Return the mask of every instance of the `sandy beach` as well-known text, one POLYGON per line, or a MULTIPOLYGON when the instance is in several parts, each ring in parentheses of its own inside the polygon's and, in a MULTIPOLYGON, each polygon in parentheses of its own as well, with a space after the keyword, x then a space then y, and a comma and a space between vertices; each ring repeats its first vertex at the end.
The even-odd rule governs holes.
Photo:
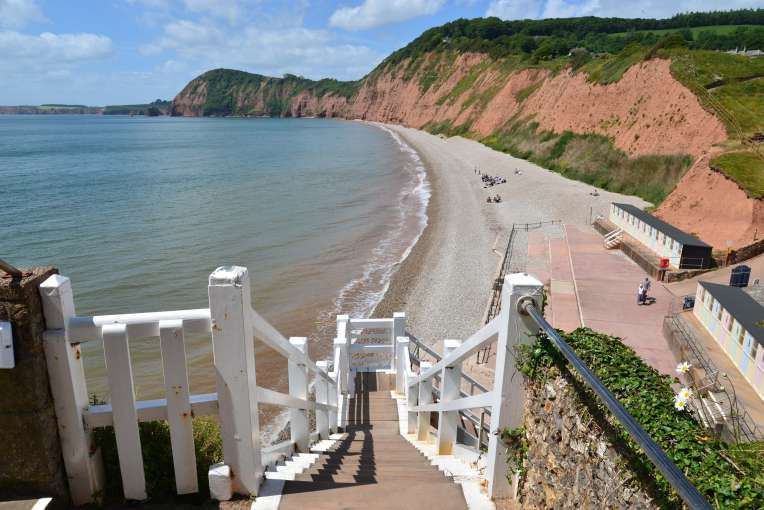
POLYGON ((395 311, 406 311, 410 333, 441 351, 443 339, 466 339, 479 328, 489 299, 492 282, 497 274, 512 224, 552 220, 559 220, 589 230, 591 216, 605 212, 610 202, 617 201, 643 206, 647 204, 639 198, 598 190, 599 196, 590 195, 593 189, 590 185, 567 179, 558 174, 526 161, 493 150, 477 142, 459 137, 445 139, 414 129, 393 125, 384 125, 400 135, 420 156, 425 164, 432 189, 428 210, 428 225, 417 243, 394 276, 385 296, 375 310, 376 316, 388 316, 395 311), (476 168, 486 174, 507 178, 507 183, 485 189, 479 176, 474 173, 476 168), (501 194, 503 200, 500 204, 486 203, 486 197, 501 194))

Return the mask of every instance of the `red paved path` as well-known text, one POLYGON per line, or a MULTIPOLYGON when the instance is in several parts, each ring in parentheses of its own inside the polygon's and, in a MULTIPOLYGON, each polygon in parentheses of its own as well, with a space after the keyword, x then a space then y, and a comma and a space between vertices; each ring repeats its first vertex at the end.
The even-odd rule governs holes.
POLYGON ((579 327, 583 318, 583 325, 597 331, 620 337, 649 364, 665 374, 673 375, 676 363, 662 332, 663 319, 668 312, 672 296, 660 283, 653 281, 650 296, 657 298, 654 304, 647 306, 636 305, 637 288, 646 275, 643 270, 618 250, 606 250, 602 244, 602 237, 593 230, 584 231, 566 224, 566 240, 547 240, 541 235, 529 236, 529 254, 533 254, 528 269, 532 274, 535 267, 542 270, 538 273, 543 279, 546 275, 538 262, 531 262, 536 257, 543 259, 544 250, 550 259, 549 276, 544 283, 549 284, 550 307, 548 317, 554 326, 567 331, 579 327))

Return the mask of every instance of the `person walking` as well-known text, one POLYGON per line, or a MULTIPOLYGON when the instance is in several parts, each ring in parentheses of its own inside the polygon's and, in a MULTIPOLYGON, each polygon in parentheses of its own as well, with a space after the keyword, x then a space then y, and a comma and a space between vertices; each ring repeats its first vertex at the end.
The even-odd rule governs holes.
POLYGON ((643 283, 640 283, 638 289, 638 295, 637 304, 640 305, 644 303, 644 288, 643 283))
POLYGON ((647 303, 648 296, 648 292, 651 286, 651 284, 647 276, 642 284, 643 290, 643 296, 642 300, 643 304, 647 303))

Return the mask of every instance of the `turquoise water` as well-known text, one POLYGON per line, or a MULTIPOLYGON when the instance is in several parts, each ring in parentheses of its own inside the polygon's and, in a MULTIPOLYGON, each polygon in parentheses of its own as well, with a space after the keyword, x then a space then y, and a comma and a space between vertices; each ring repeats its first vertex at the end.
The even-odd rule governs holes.
MULTIPOLYGON (((87 116, 0 116, 0 175, 3 183, 0 207, 0 257, 18 266, 54 265, 72 279, 78 315, 155 311, 207 306, 207 277, 217 266, 235 264, 249 267, 255 307, 287 336, 309 336, 314 357, 326 355, 335 313, 367 314, 380 297, 394 268, 423 228, 427 193, 423 170, 415 154, 381 128, 354 122, 312 119, 202 119, 87 116)), ((136 341, 131 345, 139 397, 155 397, 161 390, 161 367, 155 341, 136 341)), ((200 339, 187 345, 193 391, 212 390, 208 339, 200 339)), ((101 346, 87 344, 86 365, 90 389, 104 394, 101 346)), ((281 384, 277 361, 265 378, 281 384)))

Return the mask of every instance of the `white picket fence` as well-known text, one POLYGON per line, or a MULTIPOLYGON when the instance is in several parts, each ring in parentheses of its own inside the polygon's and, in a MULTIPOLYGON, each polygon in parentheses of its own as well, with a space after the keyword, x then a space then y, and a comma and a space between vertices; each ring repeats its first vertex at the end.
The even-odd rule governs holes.
POLYGON ((142 500, 147 498, 138 422, 166 420, 169 425, 177 493, 184 494, 199 491, 191 421, 193 416, 214 415, 219 419, 225 464, 231 467, 233 488, 236 493, 256 495, 263 479, 264 467, 283 456, 308 451, 310 444, 346 425, 347 398, 354 394, 354 373, 361 371, 381 371, 395 374, 396 392, 408 402, 408 432, 427 440, 430 428, 430 413, 439 412, 437 443, 439 455, 451 454, 456 442, 460 410, 490 409, 490 431, 487 478, 490 497, 510 496, 505 448, 500 445, 499 431, 521 425, 525 389, 514 362, 514 346, 528 342, 537 325, 520 312, 519 301, 533 300, 540 309, 542 284, 524 273, 505 277, 501 313, 466 341, 445 340, 443 358, 433 365, 421 362, 419 374, 413 373, 405 313, 395 313, 393 318, 357 319, 339 314, 332 361, 314 362, 306 354, 306 338, 294 337, 287 340, 252 308, 249 276, 246 267, 220 267, 209 276, 209 308, 148 313, 79 317, 75 312, 70 280, 57 274, 39 286, 46 323, 45 341, 46 357, 71 495, 75 506, 93 501, 103 487, 101 461, 92 439, 93 427, 114 426, 125 499, 142 500), (129 353, 130 338, 159 338, 166 398, 137 402, 129 353), (217 393, 194 395, 189 392, 184 337, 201 333, 211 335, 217 393), (111 403, 90 406, 79 344, 93 341, 102 341, 111 403), (493 341, 497 341, 495 377, 491 391, 463 397, 462 386, 470 386, 461 375, 461 362, 493 341), (289 393, 281 393, 256 385, 254 337, 262 341, 288 360, 289 393), (279 405, 289 410, 290 440, 264 447, 260 441, 258 404, 279 405), (433 384, 439 374, 439 400, 434 402, 433 384), (309 430, 309 412, 315 412, 315 430, 309 430), (316 400, 309 400, 309 384, 313 381, 316 400))
POLYGON ((209 308, 161 312, 81 317, 75 314, 70 279, 56 274, 41 284, 40 289, 46 323, 45 344, 47 363, 71 494, 75 505, 91 502, 103 487, 101 461, 93 444, 92 431, 93 427, 114 426, 125 499, 142 500, 147 498, 138 422, 166 420, 169 425, 177 493, 182 494, 197 492, 198 486, 191 419, 195 416, 216 415, 219 419, 225 461, 233 473, 232 482, 235 493, 257 494, 266 464, 276 456, 307 450, 310 441, 327 438, 338 426, 341 393, 337 381, 341 373, 328 371, 329 362, 312 362, 305 353, 305 338, 286 339, 252 308, 249 276, 245 267, 221 267, 209 277, 209 308), (130 338, 158 338, 160 346, 166 399, 136 401, 129 351, 130 338), (193 395, 189 392, 184 336, 208 332, 211 336, 217 393, 193 395), (89 405, 79 344, 92 341, 102 341, 111 402, 104 405, 89 405), (287 358, 289 369, 289 393, 281 393, 256 385, 254 337, 287 358), (265 448, 261 446, 258 407, 260 403, 281 406, 290 409, 291 440, 265 448), (308 411, 316 412, 316 431, 308 433, 308 411), (314 379, 315 401, 307 399, 311 373, 314 379))

